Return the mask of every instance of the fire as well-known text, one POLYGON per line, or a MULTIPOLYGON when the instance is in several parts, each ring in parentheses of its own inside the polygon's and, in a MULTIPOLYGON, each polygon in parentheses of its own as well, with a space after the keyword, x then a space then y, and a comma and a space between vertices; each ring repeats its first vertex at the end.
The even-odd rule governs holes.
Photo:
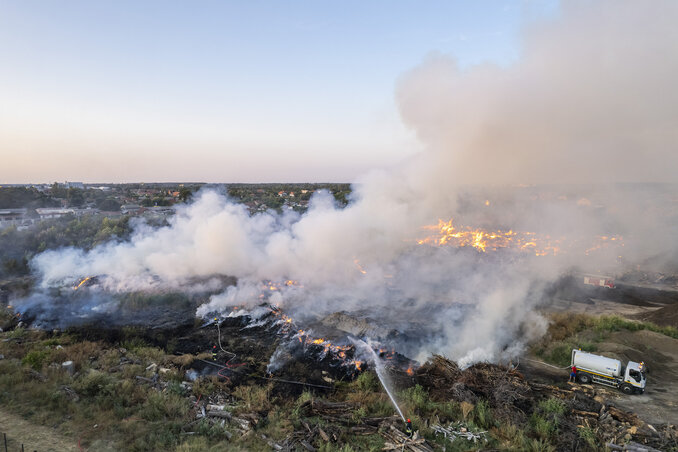
POLYGON ((469 227, 461 227, 455 226, 452 218, 448 221, 439 220, 438 225, 425 226, 421 229, 432 231, 428 236, 416 241, 420 246, 425 244, 440 246, 446 245, 460 247, 472 247, 481 252, 496 251, 503 248, 510 248, 537 256, 557 255, 573 249, 584 250, 586 255, 611 245, 624 246, 621 236, 600 236, 596 237, 593 245, 583 246, 575 241, 566 242, 565 238, 553 238, 546 234, 538 234, 534 232, 516 232, 511 229, 507 231, 503 230, 490 231, 482 229, 473 229, 469 227))
POLYGON ((406 372, 409 376, 413 376, 414 375, 414 371, 411 364, 410 364, 406 371, 406 372))
MULTIPOLYGON (((310 332, 302 329, 297 329, 293 336, 305 347, 310 346, 322 347, 323 355, 329 354, 328 353, 342 361, 342 365, 355 366, 358 371, 362 370, 358 367, 363 364, 360 361, 348 360, 347 352, 354 347, 347 345, 341 345, 333 344, 331 341, 324 338, 317 338, 311 337, 310 332)), ((277 317, 282 324, 282 331, 289 332, 290 328, 294 325, 294 320, 289 316, 285 314, 277 306, 269 306, 269 310, 277 317)))
POLYGON ((364 274, 368 274, 367 273, 361 265, 358 259, 356 259, 355 258, 354 263, 360 272, 360 273, 364 274))
POLYGON ((77 290, 86 283, 93 278, 93 276, 89 276, 80 281, 80 283, 76 285, 76 286, 72 289, 77 290))
MULTIPOLYGON (((286 280, 281 282, 271 281, 265 281, 263 284, 263 290, 267 290, 272 292, 279 291, 284 287, 295 287, 304 288, 298 281, 292 280, 286 280)), ((264 298, 264 294, 260 294, 260 298, 264 298)))
POLYGON ((618 242, 619 246, 623 247, 625 245, 621 241, 621 237, 615 236, 610 237, 608 236, 597 236, 597 242, 593 245, 585 250, 585 254, 588 256, 591 253, 599 250, 608 246, 614 242, 618 242))

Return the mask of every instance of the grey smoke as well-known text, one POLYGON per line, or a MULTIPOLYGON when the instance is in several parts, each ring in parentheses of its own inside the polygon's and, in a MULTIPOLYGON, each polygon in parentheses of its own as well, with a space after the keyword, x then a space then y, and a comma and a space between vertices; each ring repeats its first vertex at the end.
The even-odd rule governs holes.
POLYGON ((666 207, 676 205, 676 186, 621 186, 614 182, 673 182, 677 168, 678 92, 673 86, 678 67, 678 4, 671 2, 566 2, 560 18, 525 29, 522 58, 510 67, 483 65, 460 71, 453 56, 435 55, 402 77, 396 90, 402 117, 428 147, 426 151, 392 170, 369 173, 356 182, 350 206, 338 209, 329 193, 316 193, 306 214, 248 214, 246 209, 214 191, 202 191, 191 205, 180 207, 168 226, 155 229, 138 224, 129 242, 105 244, 88 252, 71 248, 45 252, 31 262, 45 290, 94 274, 101 275, 102 286, 111 291, 152 290, 171 288, 191 290, 195 278, 225 275, 236 277, 239 283, 212 297, 197 313, 202 315, 240 305, 257 305, 261 281, 294 279, 304 286, 283 287, 272 300, 297 318, 320 318, 335 311, 366 312, 404 333, 402 346, 411 357, 423 358, 431 353, 442 353, 465 364, 481 360, 496 360, 520 353, 526 342, 543 334, 547 323, 535 311, 545 286, 573 267, 611 272, 655 256, 663 263, 676 262, 676 214, 666 207), (566 238, 578 246, 561 255, 542 258, 511 252, 481 254, 475 250, 415 245, 423 226, 452 218, 468 226, 536 231, 566 238), (585 257, 582 251, 598 235, 623 234, 625 242, 624 262, 618 262, 616 248, 585 257))

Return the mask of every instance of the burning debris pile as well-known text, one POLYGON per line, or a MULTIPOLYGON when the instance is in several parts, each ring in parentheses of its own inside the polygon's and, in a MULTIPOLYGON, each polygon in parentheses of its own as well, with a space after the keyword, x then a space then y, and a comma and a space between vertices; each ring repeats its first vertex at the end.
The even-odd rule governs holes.
POLYGON ((425 244, 439 246, 471 247, 481 252, 496 251, 502 249, 510 249, 539 256, 554 256, 561 253, 582 251, 587 255, 608 248, 614 247, 614 252, 620 253, 624 245, 622 237, 601 235, 586 244, 577 243, 564 237, 554 238, 547 234, 540 234, 533 232, 516 232, 511 229, 507 231, 499 229, 494 231, 482 229, 474 229, 470 227, 455 227, 451 218, 448 222, 439 219, 438 225, 431 225, 421 228, 432 233, 416 242, 420 245, 425 244))

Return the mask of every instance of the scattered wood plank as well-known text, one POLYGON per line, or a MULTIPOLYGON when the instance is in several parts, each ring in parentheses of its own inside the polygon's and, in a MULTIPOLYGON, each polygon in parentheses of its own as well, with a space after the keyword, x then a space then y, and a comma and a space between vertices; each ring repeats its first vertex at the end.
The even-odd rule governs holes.
POLYGON ((330 439, 326 432, 320 427, 318 427, 318 430, 320 435, 324 441, 329 442, 330 440, 330 439))
POLYGON ((228 420, 229 422, 232 420, 232 416, 230 412, 226 411, 207 411, 206 414, 209 417, 214 417, 228 420))
POLYGON ((599 416, 599 414, 595 412, 586 411, 582 411, 574 409, 572 409, 572 413, 576 415, 587 417, 598 418, 599 416))

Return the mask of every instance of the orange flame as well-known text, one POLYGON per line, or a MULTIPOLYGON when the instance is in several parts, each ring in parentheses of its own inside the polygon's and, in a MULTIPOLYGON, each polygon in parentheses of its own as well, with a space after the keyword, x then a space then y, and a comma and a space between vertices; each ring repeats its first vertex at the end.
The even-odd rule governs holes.
POLYGON ((459 247, 472 247, 481 252, 496 251, 503 248, 509 248, 539 256, 557 255, 563 252, 563 247, 567 244, 567 249, 584 250, 588 254, 611 245, 624 246, 622 238, 618 236, 596 236, 594 245, 586 248, 575 241, 566 243, 564 238, 553 238, 546 234, 538 234, 534 232, 516 232, 511 229, 507 231, 503 230, 490 231, 482 229, 474 229, 467 227, 459 227, 455 226, 452 218, 448 221, 439 220, 437 225, 423 226, 423 230, 431 231, 427 236, 416 240, 419 245, 425 244, 439 246, 447 245, 459 247))
POLYGON ((84 279, 72 289, 77 290, 84 284, 88 281, 92 279, 93 277, 94 276, 89 276, 85 278, 84 279))

